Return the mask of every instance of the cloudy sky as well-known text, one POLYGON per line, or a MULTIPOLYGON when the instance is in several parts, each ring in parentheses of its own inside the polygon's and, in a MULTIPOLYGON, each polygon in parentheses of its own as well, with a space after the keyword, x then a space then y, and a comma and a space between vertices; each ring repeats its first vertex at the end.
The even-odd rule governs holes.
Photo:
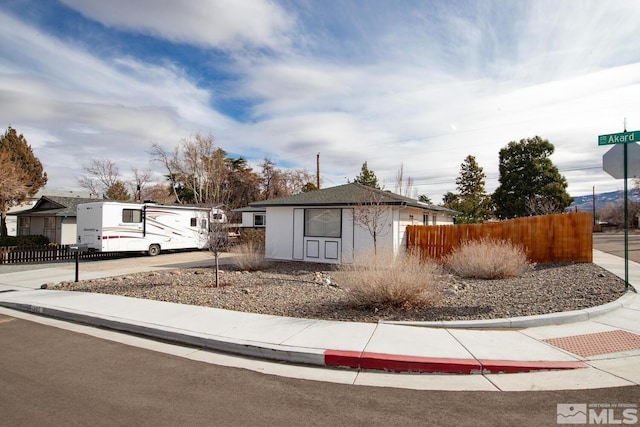
POLYGON ((303 168, 316 173, 316 153, 320 153, 322 187, 343 184, 357 176, 364 160, 390 191, 394 189, 398 169, 413 178, 417 194, 427 194, 436 204, 447 191, 456 191, 455 181, 465 156, 474 155, 487 174, 487 190, 491 192, 498 186, 498 151, 511 141, 539 135, 556 145, 552 160, 568 181, 571 196, 622 189, 624 183, 602 171, 602 156, 610 147, 597 146, 597 135, 621 132, 626 117, 628 130, 640 130, 640 1, 607 1, 321 0, 1 0, 0 5, 0 115, 3 129, 10 125, 25 135, 49 175, 48 189, 80 190, 76 180, 91 159, 115 160, 125 177, 132 167, 155 170, 161 180, 162 167, 150 162, 149 149, 154 142, 171 151, 181 140, 197 133, 213 134, 217 145, 235 157, 244 156, 254 166, 269 157, 281 168, 303 168))

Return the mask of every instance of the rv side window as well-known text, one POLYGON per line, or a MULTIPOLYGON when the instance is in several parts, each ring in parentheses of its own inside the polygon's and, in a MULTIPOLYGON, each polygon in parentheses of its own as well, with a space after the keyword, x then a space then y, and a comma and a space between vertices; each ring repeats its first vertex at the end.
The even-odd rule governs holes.
POLYGON ((138 223, 142 222, 142 211, 137 209, 123 209, 122 214, 122 222, 127 223, 138 223))
POLYGON ((197 225, 197 218, 193 217, 190 220, 190 226, 192 227, 196 227, 197 225))

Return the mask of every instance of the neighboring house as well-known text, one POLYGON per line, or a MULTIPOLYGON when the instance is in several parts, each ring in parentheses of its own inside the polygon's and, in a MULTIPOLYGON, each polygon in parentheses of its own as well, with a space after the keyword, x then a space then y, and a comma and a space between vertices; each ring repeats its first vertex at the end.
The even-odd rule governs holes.
POLYGON ((365 216, 376 217, 379 223, 376 241, 376 251, 392 250, 396 254, 406 247, 406 225, 433 225, 452 224, 457 212, 441 207, 427 204, 393 193, 376 189, 355 183, 338 186, 285 197, 251 203, 247 213, 263 210, 266 212, 265 254, 267 258, 283 260, 297 260, 326 263, 352 262, 355 255, 374 251, 372 234, 366 226, 365 216))
POLYGON ((75 197, 83 197, 88 198, 92 195, 87 192, 79 192, 70 190, 42 189, 34 196, 28 198, 21 204, 10 208, 6 220, 7 224, 8 236, 17 236, 18 232, 18 225, 16 213, 32 208, 39 199, 43 196, 75 197))
POLYGON ((17 218, 15 214, 24 210, 32 208, 38 200, 37 196, 32 198, 29 198, 19 205, 11 207, 8 211, 6 219, 7 231, 7 236, 17 236, 18 225, 17 218))
POLYGON ((233 210, 233 212, 241 213, 242 219, 240 227, 243 228, 262 228, 266 227, 266 208, 258 208, 249 206, 249 207, 242 208, 233 210))
POLYGON ((68 197, 52 196, 42 196, 31 209, 13 213, 17 218, 18 227, 17 235, 43 235, 48 238, 50 242, 64 245, 69 244, 73 244, 77 242, 76 212, 78 204, 99 201, 95 198, 68 197))

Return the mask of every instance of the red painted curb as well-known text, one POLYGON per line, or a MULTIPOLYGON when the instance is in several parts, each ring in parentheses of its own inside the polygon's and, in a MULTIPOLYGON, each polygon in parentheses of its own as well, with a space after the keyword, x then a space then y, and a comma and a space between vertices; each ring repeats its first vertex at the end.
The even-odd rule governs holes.
POLYGON ((482 364, 483 373, 516 373, 540 371, 578 369, 588 367, 585 363, 577 361, 517 361, 495 360, 484 360, 482 359, 478 361, 482 364))
POLYGON ((324 357, 326 366, 376 370, 396 372, 458 374, 515 373, 541 371, 574 369, 588 367, 584 363, 577 361, 540 361, 536 362, 524 361, 460 359, 450 358, 437 358, 361 352, 333 350, 325 350, 324 357))

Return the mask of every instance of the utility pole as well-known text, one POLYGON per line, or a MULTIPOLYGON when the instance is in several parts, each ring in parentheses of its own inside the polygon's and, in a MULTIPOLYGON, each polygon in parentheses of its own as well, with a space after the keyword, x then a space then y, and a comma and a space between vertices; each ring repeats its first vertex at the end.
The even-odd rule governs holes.
POLYGON ((316 179, 317 183, 316 185, 317 189, 320 189, 320 154, 318 151, 316 158, 316 164, 317 168, 316 173, 316 179))

